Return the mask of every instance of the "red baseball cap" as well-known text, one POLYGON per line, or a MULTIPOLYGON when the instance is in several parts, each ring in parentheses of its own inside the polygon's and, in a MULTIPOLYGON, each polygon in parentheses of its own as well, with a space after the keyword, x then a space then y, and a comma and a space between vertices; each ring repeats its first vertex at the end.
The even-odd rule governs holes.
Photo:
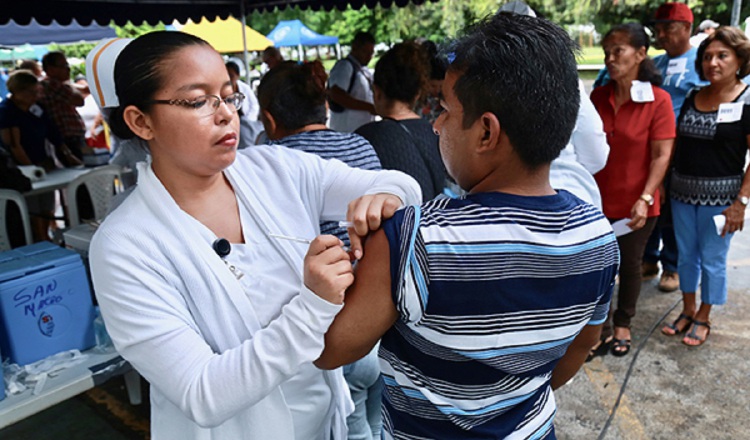
POLYGON ((661 5, 657 10, 654 19, 652 23, 677 21, 684 22, 693 23, 694 19, 693 14, 688 5, 684 3, 669 2, 661 5))

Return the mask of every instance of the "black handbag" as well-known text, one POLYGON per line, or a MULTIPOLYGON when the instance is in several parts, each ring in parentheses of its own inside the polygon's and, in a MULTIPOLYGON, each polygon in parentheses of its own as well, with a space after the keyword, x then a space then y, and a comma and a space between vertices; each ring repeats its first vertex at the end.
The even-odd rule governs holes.
POLYGON ((22 192, 30 191, 32 188, 31 180, 22 173, 13 159, 10 153, 0 144, 0 188, 6 189, 10 189, 22 192))

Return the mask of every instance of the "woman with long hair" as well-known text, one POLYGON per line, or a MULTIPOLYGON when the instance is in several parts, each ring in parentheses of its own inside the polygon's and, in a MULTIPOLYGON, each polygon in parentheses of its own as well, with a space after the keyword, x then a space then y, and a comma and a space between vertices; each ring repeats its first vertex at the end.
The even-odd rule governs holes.
POLYGON ((594 176, 602 196, 603 211, 612 223, 624 219, 632 232, 618 237, 621 259, 616 309, 613 304, 612 323, 605 323, 599 345, 593 348, 590 357, 607 352, 609 347, 614 356, 623 356, 629 353, 631 345, 631 321, 635 314, 642 281, 641 269, 644 247, 660 213, 661 195, 659 189, 668 167, 675 137, 675 120, 669 95, 659 87, 661 77, 647 53, 649 41, 643 26, 634 22, 613 27, 605 36, 602 44, 605 55, 605 64, 611 79, 607 85, 594 89, 590 98, 601 117, 610 149, 606 166, 594 176))
POLYGON ((423 50, 414 43, 402 43, 396 45, 382 56, 376 64, 373 85, 375 111, 384 119, 361 126, 356 132, 364 137, 373 145, 384 169, 393 169, 402 171, 415 178, 420 185, 425 200, 429 200, 442 193, 447 183, 445 170, 439 151, 438 138, 431 124, 422 118, 414 110, 417 101, 427 89, 429 78, 429 63, 423 50))

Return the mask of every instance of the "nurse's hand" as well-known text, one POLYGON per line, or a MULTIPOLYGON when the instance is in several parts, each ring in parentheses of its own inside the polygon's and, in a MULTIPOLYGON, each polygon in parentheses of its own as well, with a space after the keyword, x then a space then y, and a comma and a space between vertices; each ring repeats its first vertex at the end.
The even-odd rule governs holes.
POLYGON ((304 260, 304 282, 306 287, 323 299, 335 304, 343 304, 345 290, 354 282, 353 269, 349 255, 343 247, 343 242, 333 235, 320 235, 312 241, 304 260))
POLYGON ((347 220, 351 222, 352 226, 348 228, 352 254, 356 260, 362 259, 363 253, 363 239, 372 231, 379 229, 383 220, 390 218, 402 206, 402 202, 400 198, 392 194, 380 193, 381 194, 365 195, 349 203, 348 207, 347 220))

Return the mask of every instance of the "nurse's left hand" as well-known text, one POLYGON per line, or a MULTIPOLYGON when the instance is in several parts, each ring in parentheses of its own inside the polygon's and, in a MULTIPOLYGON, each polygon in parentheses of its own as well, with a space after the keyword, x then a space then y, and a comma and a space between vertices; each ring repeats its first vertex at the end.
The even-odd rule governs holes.
POLYGON ((353 267, 340 239, 331 235, 322 235, 315 238, 311 243, 304 260, 304 282, 306 287, 323 299, 334 304, 343 304, 345 290, 354 282, 353 267))
POLYGON ((348 207, 347 220, 352 222, 352 226, 348 228, 351 246, 351 251, 354 258, 358 260, 362 258, 363 254, 363 239, 372 231, 379 229, 383 220, 390 218, 402 206, 402 202, 400 198, 392 194, 380 193, 382 194, 365 195, 349 203, 348 207))

